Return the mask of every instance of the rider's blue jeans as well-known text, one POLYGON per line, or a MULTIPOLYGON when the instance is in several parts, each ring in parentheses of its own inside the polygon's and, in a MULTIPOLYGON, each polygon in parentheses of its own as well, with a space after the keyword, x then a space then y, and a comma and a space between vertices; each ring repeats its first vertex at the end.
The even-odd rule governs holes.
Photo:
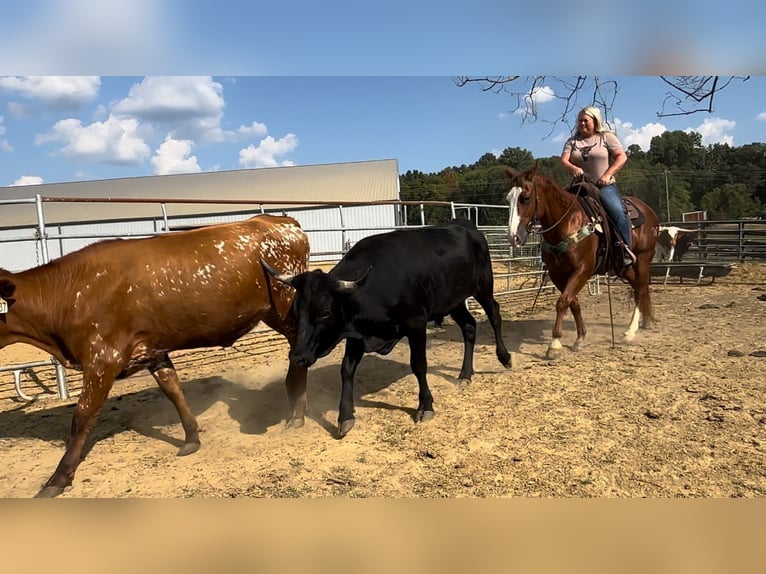
POLYGON ((630 223, 622 203, 621 195, 616 184, 612 183, 600 189, 601 201, 610 219, 615 223, 627 246, 631 248, 632 242, 630 223))

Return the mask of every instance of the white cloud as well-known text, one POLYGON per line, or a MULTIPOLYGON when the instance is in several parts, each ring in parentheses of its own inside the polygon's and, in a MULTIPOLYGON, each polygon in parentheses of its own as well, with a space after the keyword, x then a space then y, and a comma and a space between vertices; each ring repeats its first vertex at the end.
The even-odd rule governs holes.
MULTIPOLYGON (((533 113, 539 106, 555 99, 555 92, 550 86, 542 86, 538 88, 530 95, 525 96, 519 106, 514 113, 520 115, 533 113)), ((507 117, 507 114, 501 114, 501 118, 507 117)))
POLYGON ((174 121, 221 116, 224 106, 223 89, 221 84, 212 80, 210 76, 201 77, 195 76, 147 76, 139 83, 132 86, 127 97, 115 104, 113 108, 114 113, 131 115, 144 120, 159 121, 174 121))
POLYGON ((236 131, 236 133, 244 138, 255 137, 262 137, 266 135, 268 130, 265 124, 254 121, 250 126, 246 126, 242 125, 236 131))
POLYGON ((766 112, 760 112, 756 117, 757 120, 766 121, 766 112))
POLYGON ((145 123, 150 122, 162 124, 174 139, 201 139, 214 142, 231 141, 241 141, 248 138, 265 136, 268 130, 265 124, 254 121, 249 125, 243 125, 235 130, 224 130, 221 125, 225 106, 222 84, 215 81, 209 76, 147 76, 139 83, 132 86, 128 96, 115 104, 112 109, 113 113, 125 117, 134 117, 145 123))
POLYGON ((253 168, 281 166, 287 166, 294 165, 292 161, 288 160, 277 161, 277 156, 282 156, 294 150, 298 144, 298 139, 294 134, 290 133, 276 141, 272 136, 268 136, 262 140, 257 146, 251 145, 239 151, 239 162, 242 167, 247 168, 253 168))
POLYGON ((736 121, 719 118, 706 118, 703 123, 695 128, 688 128, 684 130, 687 133, 694 132, 699 133, 702 137, 702 144, 706 146, 718 143, 723 144, 734 145, 734 136, 725 132, 735 129, 736 121))
POLYGON ((637 145, 645 152, 650 149, 651 139, 667 131, 667 129, 663 124, 657 123, 649 123, 634 130, 632 122, 625 122, 617 118, 614 121, 615 131, 625 149, 632 145, 637 145))
POLYGON ((38 176, 22 176, 16 180, 11 186, 15 186, 38 185, 44 183, 43 177, 38 176))
POLYGON ((29 106, 16 102, 10 101, 12 102, 8 102, 7 107, 11 115, 12 116, 17 119, 24 119, 32 116, 32 112, 29 106))
POLYGON ((30 99, 39 99, 49 106, 62 109, 75 109, 91 101, 97 97, 100 87, 100 78, 96 76, 6 76, 0 78, 0 91, 30 99))
POLYGON ((119 118, 111 115, 105 121, 93 123, 85 126, 77 119, 66 119, 57 122, 50 133, 36 136, 36 143, 40 144, 55 141, 65 142, 59 152, 61 155, 87 161, 117 164, 139 164, 150 155, 150 148, 138 134, 139 122, 135 119, 119 118))
POLYGON ((547 86, 542 86, 534 91, 531 97, 533 101, 537 104, 541 104, 549 102, 555 99, 555 92, 551 87, 547 86))
POLYGON ((198 164, 196 156, 190 156, 193 145, 193 142, 189 140, 177 140, 168 135, 165 140, 156 151, 155 155, 151 158, 151 162, 154 167, 155 174, 160 175, 184 173, 194 173, 202 171, 198 164))
MULTIPOLYGON (((13 151, 13 148, 7 140, 0 140, 0 150, 8 152, 13 151)), ((6 129, 4 125, 4 117, 0 115, 0 136, 5 134, 6 129)))

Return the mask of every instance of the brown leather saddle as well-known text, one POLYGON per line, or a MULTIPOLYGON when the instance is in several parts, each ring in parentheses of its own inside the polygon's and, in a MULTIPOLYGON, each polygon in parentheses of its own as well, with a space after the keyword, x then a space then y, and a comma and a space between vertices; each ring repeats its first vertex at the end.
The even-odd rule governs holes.
MULTIPOLYGON (((605 211, 600 199, 600 188, 591 182, 584 181, 573 184, 566 189, 575 195, 590 221, 599 239, 596 264, 593 275, 604 274, 610 271, 620 275, 623 270, 624 251, 620 233, 605 211)), ((643 214, 629 198, 622 198, 622 203, 631 224, 631 228, 636 228, 643 224, 645 219, 643 214)))

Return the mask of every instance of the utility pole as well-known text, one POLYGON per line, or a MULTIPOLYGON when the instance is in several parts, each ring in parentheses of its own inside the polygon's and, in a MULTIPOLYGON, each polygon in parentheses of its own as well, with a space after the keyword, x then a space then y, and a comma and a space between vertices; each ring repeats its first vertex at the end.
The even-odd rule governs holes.
POLYGON ((665 182, 666 199, 667 213, 667 222, 670 222, 671 218, 670 213, 669 192, 668 181, 668 173, 667 168, 664 168, 665 182))

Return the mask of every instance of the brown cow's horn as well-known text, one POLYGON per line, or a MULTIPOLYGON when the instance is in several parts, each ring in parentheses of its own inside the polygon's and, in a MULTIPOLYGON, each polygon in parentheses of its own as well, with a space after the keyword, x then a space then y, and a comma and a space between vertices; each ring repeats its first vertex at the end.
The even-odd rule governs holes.
POLYGON ((279 281, 292 286, 292 282, 295 276, 283 273, 276 269, 271 266, 262 259, 261 258, 261 263, 264 268, 270 276, 279 281))

